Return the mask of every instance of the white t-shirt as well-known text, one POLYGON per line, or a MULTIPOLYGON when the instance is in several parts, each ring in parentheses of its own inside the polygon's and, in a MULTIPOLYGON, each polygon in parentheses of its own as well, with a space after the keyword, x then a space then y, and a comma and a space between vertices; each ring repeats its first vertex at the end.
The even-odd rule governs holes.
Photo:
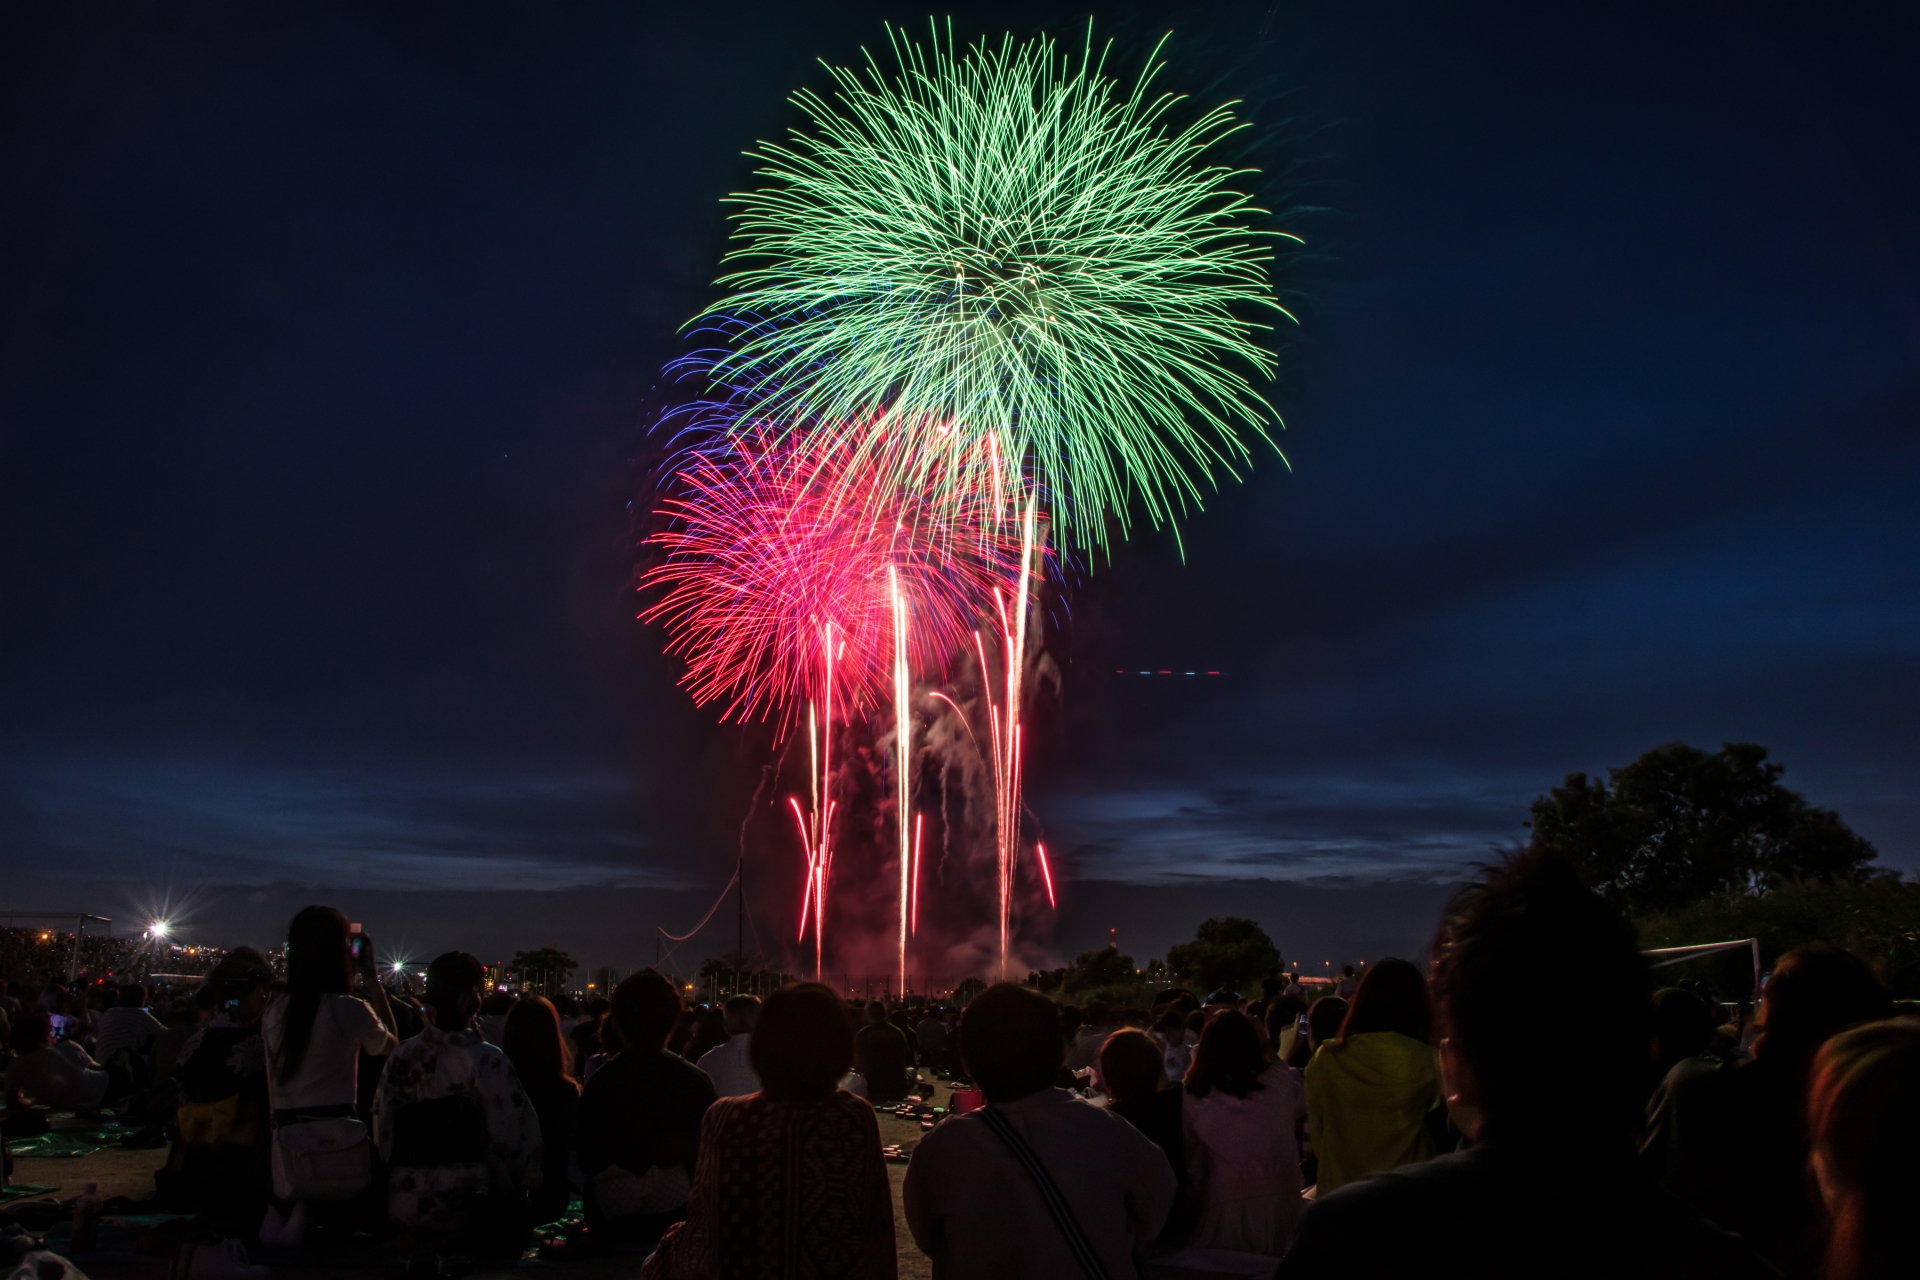
POLYGON ((713 1081, 717 1097, 742 1096, 759 1092, 761 1084, 749 1061, 750 1034, 736 1034, 698 1059, 697 1066, 708 1074, 713 1081))
POLYGON ((146 1009, 134 1007, 115 1007, 104 1011, 98 1019, 94 1054, 100 1062, 104 1063, 122 1048, 143 1051, 156 1033, 164 1028, 146 1009))
POLYGON ((316 1014, 312 1034, 295 1077, 282 1083, 277 1068, 291 998, 283 993, 275 997, 264 1013, 261 1025, 269 1062, 268 1080, 271 1106, 275 1111, 351 1104, 357 1101, 357 1052, 380 1056, 390 1053, 397 1043, 365 1001, 342 992, 323 995, 316 1014))

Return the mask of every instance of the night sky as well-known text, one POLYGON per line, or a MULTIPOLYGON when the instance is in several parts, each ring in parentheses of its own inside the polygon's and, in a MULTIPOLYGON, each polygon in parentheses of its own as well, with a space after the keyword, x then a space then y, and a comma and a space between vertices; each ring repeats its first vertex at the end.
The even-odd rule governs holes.
MULTIPOLYGON (((727 232, 719 197, 751 180, 741 151, 796 122, 786 96, 928 10, 863 4, 49 4, 10 4, 0 15, 0 850, 7 905, 133 916, 165 904, 210 940, 269 942, 308 897, 395 922, 424 948, 568 945, 592 963, 650 959, 654 925, 689 926, 724 884, 768 742, 692 708, 635 611, 635 529, 678 326, 704 305, 727 232), (465 936, 436 893, 573 889, 517 905, 465 936)), ((1033 815, 1070 879, 1056 950, 1092 945, 1126 906, 1142 954, 1247 900, 1245 880, 1314 881, 1356 922, 1524 836, 1527 802, 1571 771, 1615 767, 1660 742, 1757 741, 1901 868, 1920 868, 1920 432, 1919 16, 1903 6, 1254 4, 1100 6, 1095 24, 1129 68, 1170 28, 1170 86, 1251 103, 1279 224, 1308 240, 1280 281, 1302 324, 1281 337, 1285 467, 1269 452, 1181 531, 1139 536, 1050 602, 1061 688, 1037 707, 1029 777, 1033 815), (1149 889, 1178 880, 1177 905, 1154 913, 1149 889)), ((956 34, 1080 33, 1084 4, 958 7, 956 34)), ((786 927, 791 851, 753 830, 755 910, 770 938, 786 927)), ((1342 923, 1301 942, 1364 951, 1374 937, 1342 923)))

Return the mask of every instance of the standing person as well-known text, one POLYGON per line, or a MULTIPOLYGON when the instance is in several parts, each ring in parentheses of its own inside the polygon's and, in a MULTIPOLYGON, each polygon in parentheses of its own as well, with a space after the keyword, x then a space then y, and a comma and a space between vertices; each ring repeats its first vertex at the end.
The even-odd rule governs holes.
POLYGON ((966 1006, 959 1030, 963 1068, 985 1093, 987 1106, 941 1123, 914 1149, 904 1181, 904 1212, 913 1236, 941 1280, 1061 1280, 1090 1273, 1085 1256, 1114 1280, 1138 1276, 1134 1251, 1159 1232, 1174 1201, 1177 1181, 1162 1150, 1120 1117, 1053 1086, 1065 1049, 1055 1007, 1036 991, 1011 983, 992 986, 966 1006))
POLYGON ((1300 1211, 1301 1189, 1296 1129, 1303 1112, 1298 1080, 1284 1064, 1269 1065, 1260 1033, 1244 1015, 1228 1011, 1213 1018, 1203 1032, 1185 1080, 1184 1133, 1188 1171, 1200 1213, 1189 1240, 1200 1246, 1280 1257, 1290 1245, 1300 1211))
POLYGON ((712 1081, 696 1066, 667 1051, 666 1042, 684 1012, 680 995, 670 981, 650 968, 627 978, 613 993, 610 1017, 624 1047, 593 1074, 583 1089, 578 1114, 577 1148, 580 1167, 588 1180, 584 1198, 589 1225, 619 1237, 645 1243, 657 1241, 669 1225, 683 1218, 699 1148, 701 1119, 716 1097, 712 1081))
POLYGON ((1359 981, 1356 977, 1354 968, 1351 964, 1342 966, 1341 976, 1335 985, 1333 994, 1344 1001, 1351 1001, 1359 988, 1359 981))
POLYGON ((575 1145, 580 1085, 572 1074, 570 1049, 561 1032, 563 1022, 554 1006, 540 996, 520 1001, 508 1016, 501 1046, 534 1108, 541 1134, 542 1178, 529 1199, 535 1224, 553 1221, 567 1212, 573 1192, 569 1164, 575 1145))
POLYGON ((1434 944, 1434 998, 1448 1102, 1476 1140, 1473 1148, 1365 1178, 1312 1201, 1276 1280, 1345 1280, 1450 1273, 1491 1280, 1573 1277, 1636 1280, 1754 1280, 1777 1275, 1745 1245, 1657 1191, 1635 1170, 1632 1145, 1643 1073, 1651 1050, 1651 982, 1631 923, 1584 884, 1578 869, 1562 857, 1536 849, 1513 856, 1455 897, 1434 944))
POLYGON ((1321 1046, 1306 1066, 1305 1075, 1309 1132, 1318 1167, 1316 1196, 1333 1190, 1361 1176, 1432 1158, 1435 1152, 1427 1114, 1441 1103, 1437 1066, 1431 1045, 1431 1009, 1425 979, 1414 965, 1389 957, 1372 966, 1359 986, 1336 1039, 1321 1046))
POLYGON ((759 1091, 761 1085, 750 1059, 752 1036, 761 1008, 761 1001, 752 995, 736 995, 727 1001, 724 1008, 727 1037, 724 1042, 700 1056, 697 1064, 712 1080, 718 1097, 742 1096, 759 1091))
POLYGON ((764 1087, 753 1094, 720 1098, 702 1121, 698 1163, 685 1221, 670 1229, 641 1271, 645 1280, 893 1280, 898 1270, 891 1193, 874 1112, 868 1103, 835 1087, 854 1061, 854 1031, 844 1003, 824 985, 798 982, 775 991, 760 1011, 750 1046, 751 1063, 764 1087))
POLYGON ((287 1174, 286 1131, 292 1126, 356 1119, 359 1055, 383 1057, 398 1044, 386 995, 374 979, 372 945, 366 941, 357 960, 350 946, 351 933, 345 916, 330 907, 311 906, 298 912, 289 925, 286 953, 287 988, 269 1003, 262 1017, 262 1034, 268 1062, 268 1088, 275 1139, 274 1176, 277 1204, 269 1207, 260 1234, 264 1243, 297 1246, 304 1237, 310 1216, 307 1201, 296 1196, 287 1174))
POLYGON ((901 1100, 908 1095, 912 1074, 913 1052, 904 1033, 888 1019, 886 1005, 876 999, 866 1005, 867 1023, 856 1035, 856 1068, 866 1082, 867 1098, 875 1103, 901 1100))
POLYGON ((374 1125, 379 1154, 387 1164, 387 1213, 417 1247, 441 1253, 470 1249, 491 1254, 519 1253, 529 1228, 526 1190, 539 1184, 542 1172, 541 1131, 534 1109, 504 1052, 473 1029, 486 969, 471 955, 452 951, 434 959, 427 972, 425 1007, 432 1020, 393 1051, 376 1094, 374 1125))
POLYGON ((1920 1167, 1913 1155, 1920 1147, 1920 1019, 1898 1018, 1863 1025, 1830 1038, 1817 1054, 1810 1091, 1811 1169, 1831 1223, 1820 1275, 1826 1280, 1889 1280, 1911 1274, 1914 1258, 1913 1211, 1920 1198, 1920 1167))
POLYGON ((1820 1046, 1845 1028, 1891 1015, 1891 998, 1865 963, 1851 953, 1820 943, 1789 952, 1777 962, 1763 995, 1763 1025, 1751 1062, 1698 1070, 1692 1062, 1678 1065, 1650 1103, 1640 1161, 1657 1183, 1721 1226, 1739 1233, 1790 1278, 1816 1275, 1823 1246, 1822 1214, 1805 1176, 1811 1141, 1806 1118, 1808 1080, 1820 1046))

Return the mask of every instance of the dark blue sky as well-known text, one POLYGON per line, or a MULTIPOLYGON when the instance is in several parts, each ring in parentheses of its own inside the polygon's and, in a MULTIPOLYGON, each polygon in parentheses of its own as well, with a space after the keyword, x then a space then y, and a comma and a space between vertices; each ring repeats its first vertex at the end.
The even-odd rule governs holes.
MULTIPOLYGON (((765 744, 691 709, 634 610, 629 510, 650 457, 645 430, 677 326, 703 304, 725 233, 718 197, 748 180, 741 150, 791 124, 786 94, 926 11, 897 5, 54 5, 9 5, 0 22, 0 856, 9 891, 122 914, 150 891, 305 881, 339 894, 439 887, 662 886, 718 891, 765 744)), ((1920 90, 1909 66, 1920 24, 1897 7, 1254 5, 1100 7, 1098 21, 1137 60, 1141 37, 1172 27, 1177 87, 1250 98, 1277 138, 1259 159, 1306 210, 1284 221, 1309 241, 1283 281, 1300 315, 1276 391, 1292 473, 1270 458, 1185 528, 1185 564, 1164 535, 1138 538, 1066 598, 1062 695, 1035 713, 1033 811, 1075 878, 1151 882, 1234 878, 1439 879, 1521 835, 1527 801, 1574 769, 1602 770, 1663 741, 1757 740, 1902 868, 1920 867, 1920 595, 1920 250, 1920 90), (1219 679, 1115 676, 1114 669, 1221 669, 1219 679)), ((957 7, 959 34, 1079 30, 1085 6, 957 7)))

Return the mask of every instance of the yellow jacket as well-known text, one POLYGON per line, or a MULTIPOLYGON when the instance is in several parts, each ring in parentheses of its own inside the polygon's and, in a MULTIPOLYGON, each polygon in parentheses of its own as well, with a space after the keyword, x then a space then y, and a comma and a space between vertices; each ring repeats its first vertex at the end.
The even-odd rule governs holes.
POLYGON ((1426 1114, 1440 1099, 1435 1053, 1427 1044, 1393 1031, 1356 1033, 1345 1041, 1331 1040, 1321 1045, 1305 1070, 1309 1133, 1318 1162, 1317 1197, 1364 1175, 1431 1158, 1435 1152, 1425 1125, 1426 1114))

